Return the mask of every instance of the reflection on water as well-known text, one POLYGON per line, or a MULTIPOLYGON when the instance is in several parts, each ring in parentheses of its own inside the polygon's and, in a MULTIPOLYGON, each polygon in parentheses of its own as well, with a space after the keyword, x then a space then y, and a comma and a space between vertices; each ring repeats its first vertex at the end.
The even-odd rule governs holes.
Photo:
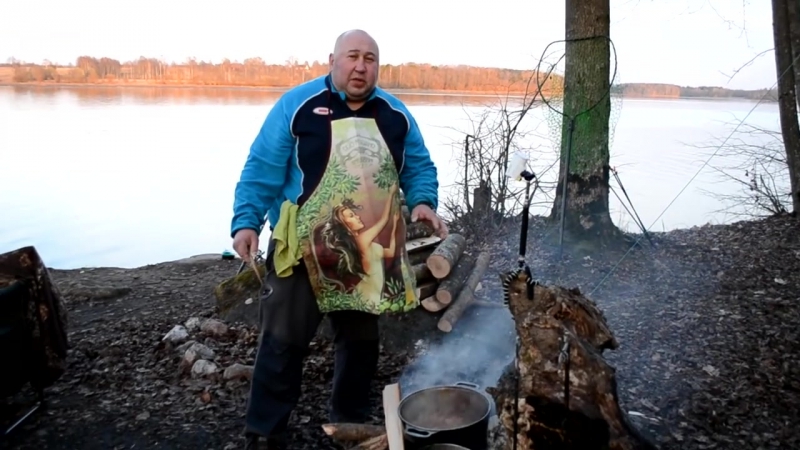
MULTIPOLYGON (((129 267, 231 248, 229 230, 234 186, 251 144, 267 113, 282 92, 270 89, 82 86, 16 86, 0 88, 0 212, 0 252, 31 244, 38 246, 50 266, 65 267, 108 265, 129 267)), ((700 189, 736 194, 741 188, 732 182, 722 183, 710 168, 705 169, 664 213, 665 209, 712 153, 692 147, 731 133, 727 123, 745 116, 755 103, 729 101, 625 99, 614 133, 611 164, 619 169, 622 181, 644 223, 650 227, 663 212, 654 228, 661 230, 731 220, 717 210, 725 207, 700 189)), ((467 115, 478 116, 494 99, 490 96, 433 95, 404 93, 397 95, 406 102, 419 124, 439 171, 441 198, 447 197, 460 170, 457 163, 464 132, 474 128, 467 115)), ((522 125, 528 135, 517 143, 524 150, 534 149, 532 166, 544 179, 554 179, 556 172, 540 173, 557 158, 557 132, 548 127, 548 111, 536 107, 522 125)), ((746 121, 751 125, 778 130, 776 105, 760 105, 746 121)), ((636 227, 616 198, 611 196, 612 219, 628 230, 636 227)), ((550 205, 542 204, 535 213, 547 213, 550 205)))
MULTIPOLYGON (((132 86, 128 87, 95 85, 80 86, 54 85, 14 85, 4 89, 10 89, 13 98, 34 101, 50 102, 62 96, 68 96, 77 100, 78 105, 88 105, 152 104, 167 103, 187 105, 207 104, 228 105, 262 105, 274 103, 283 93, 283 89, 273 88, 222 87, 214 88, 170 86, 132 86)), ((489 104, 504 94, 476 94, 472 95, 454 94, 394 92, 392 93, 408 104, 419 106, 481 106, 489 104)))

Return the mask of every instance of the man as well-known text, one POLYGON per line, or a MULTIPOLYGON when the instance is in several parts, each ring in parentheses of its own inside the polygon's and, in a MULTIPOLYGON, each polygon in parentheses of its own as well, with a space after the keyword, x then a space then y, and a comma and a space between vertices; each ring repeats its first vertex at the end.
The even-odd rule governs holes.
POLYGON ((267 214, 272 235, 267 252, 266 294, 262 295, 260 311, 261 332, 246 417, 247 448, 256 448, 263 439, 269 448, 286 448, 284 430, 300 395, 303 361, 323 315, 328 314, 334 332, 335 367, 330 408, 331 422, 363 422, 368 418, 370 381, 376 370, 379 350, 378 315, 386 311, 407 311, 419 305, 405 248, 405 224, 401 217, 399 190, 403 190, 413 220, 427 221, 442 239, 448 230, 435 212, 438 205, 437 172, 413 116, 397 98, 376 87, 379 71, 379 51, 375 40, 362 30, 353 30, 340 35, 329 58, 330 73, 289 90, 274 104, 253 144, 236 188, 232 232, 234 250, 247 262, 259 249, 259 231, 267 214))

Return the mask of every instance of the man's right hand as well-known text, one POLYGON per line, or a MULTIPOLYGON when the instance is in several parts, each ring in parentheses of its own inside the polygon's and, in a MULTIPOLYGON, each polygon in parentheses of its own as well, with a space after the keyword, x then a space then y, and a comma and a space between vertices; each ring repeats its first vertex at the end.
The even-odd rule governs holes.
POLYGON ((234 234, 233 247, 234 249, 245 262, 250 263, 257 254, 259 245, 259 239, 258 234, 255 230, 249 229, 241 229, 234 234))

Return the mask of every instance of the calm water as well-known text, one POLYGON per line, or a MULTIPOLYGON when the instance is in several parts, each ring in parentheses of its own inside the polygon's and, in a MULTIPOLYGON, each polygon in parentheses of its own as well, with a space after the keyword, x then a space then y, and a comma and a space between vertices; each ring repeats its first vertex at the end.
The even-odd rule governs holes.
MULTIPOLYGON (((234 186, 256 132, 278 94, 258 91, 139 88, 0 88, 0 253, 26 245, 36 245, 49 265, 59 268, 94 266, 131 267, 230 248, 229 228, 234 186)), ((756 103, 724 101, 624 99, 612 142, 612 166, 617 166, 624 185, 645 224, 649 227, 702 165, 712 150, 693 148, 727 136, 732 129, 729 122, 742 119, 756 103)), ((471 129, 467 114, 480 114, 489 98, 414 95, 402 97, 418 120, 439 170, 443 197, 458 170, 454 155, 464 137, 457 131, 471 129)), ((732 182, 723 183, 710 167, 705 169, 667 210, 653 228, 659 230, 730 221, 731 216, 718 212, 724 205, 703 190, 730 194, 740 192, 740 187, 732 182)), ((531 134, 521 145, 537 149, 535 167, 549 166, 555 156, 544 111, 539 108, 524 124, 531 134)), ((773 129, 778 129, 777 106, 763 103, 751 114, 746 123, 773 129)), ((630 230, 635 226, 612 194, 612 215, 619 225, 630 230)))

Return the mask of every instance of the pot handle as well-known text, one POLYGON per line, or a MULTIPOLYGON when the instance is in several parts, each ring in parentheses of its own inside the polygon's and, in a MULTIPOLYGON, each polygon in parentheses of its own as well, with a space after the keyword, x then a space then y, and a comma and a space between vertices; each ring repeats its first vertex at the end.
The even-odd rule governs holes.
POLYGON ((407 425, 405 429, 405 432, 408 436, 419 439, 425 439, 429 438, 436 433, 430 431, 424 430, 419 430, 414 428, 407 425))
POLYGON ((463 381, 455 382, 455 386, 461 386, 470 388, 475 390, 479 390, 480 389, 478 385, 476 384, 463 381))

